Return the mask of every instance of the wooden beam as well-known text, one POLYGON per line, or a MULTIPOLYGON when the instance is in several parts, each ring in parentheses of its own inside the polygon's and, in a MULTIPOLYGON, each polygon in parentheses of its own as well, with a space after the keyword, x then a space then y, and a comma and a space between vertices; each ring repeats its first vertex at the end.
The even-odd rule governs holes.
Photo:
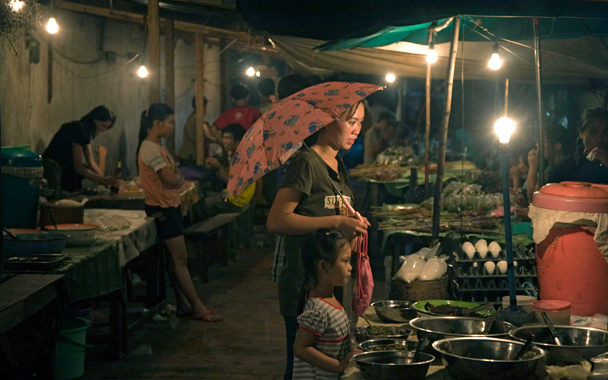
MULTIPOLYGON (((173 20, 165 20, 165 95, 166 93, 165 100, 166 104, 175 109, 175 78, 174 55, 174 24, 173 20)), ((175 142, 175 132, 167 138, 167 149, 174 155, 176 151, 175 142)))
POLYGON ((196 66, 196 82, 195 89, 197 126, 196 141, 196 159, 197 165, 203 165, 204 161, 204 142, 205 138, 204 129, 205 112, 204 105, 204 38, 203 33, 197 32, 195 36, 196 66))
POLYGON ((47 77, 48 81, 47 96, 47 102, 50 104, 52 100, 53 94, 53 55, 54 47, 53 42, 54 38, 53 35, 49 34, 48 41, 48 48, 47 77))
POLYGON ((160 30, 159 7, 159 0, 148 0, 148 33, 149 73, 150 95, 150 103, 156 103, 161 101, 160 93, 160 30))

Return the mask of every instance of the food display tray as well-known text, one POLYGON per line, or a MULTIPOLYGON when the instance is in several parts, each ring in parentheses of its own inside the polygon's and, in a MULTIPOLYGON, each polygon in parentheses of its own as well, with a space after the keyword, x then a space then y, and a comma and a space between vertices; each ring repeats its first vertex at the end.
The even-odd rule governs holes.
POLYGON ((22 255, 5 255, 3 257, 3 264, 5 269, 10 270, 39 271, 48 271, 56 268, 61 265, 64 260, 66 259, 67 255, 61 254, 42 254, 34 255, 36 254, 22 255))

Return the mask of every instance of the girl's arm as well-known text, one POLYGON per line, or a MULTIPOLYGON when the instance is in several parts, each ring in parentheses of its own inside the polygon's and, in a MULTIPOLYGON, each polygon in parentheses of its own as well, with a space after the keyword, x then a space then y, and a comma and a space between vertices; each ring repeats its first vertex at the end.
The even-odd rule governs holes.
POLYGON ((367 224, 354 218, 340 215, 316 217, 310 217, 299 215, 294 212, 304 193, 292 188, 281 188, 277 194, 268 216, 267 225, 268 231, 272 233, 279 233, 293 235, 303 235, 315 231, 320 228, 326 228, 337 229, 347 238, 351 238, 358 234, 363 234, 367 228, 367 224))
POLYGON ((104 177, 93 171, 87 168, 84 163, 85 159, 85 152, 90 151, 90 144, 86 148, 76 143, 72 143, 73 162, 76 173, 86 178, 90 179, 108 186, 112 185, 114 183, 114 179, 111 177, 104 177))
POLYGON ((170 189, 178 189, 183 185, 184 181, 183 177, 179 171, 172 170, 169 166, 165 166, 157 172, 164 186, 170 189))
POLYGON ((316 340, 317 336, 307 331, 299 329, 294 344, 294 355, 300 359, 318 368, 328 371, 338 373, 344 372, 353 355, 352 350, 344 359, 340 360, 330 357, 313 347, 316 340))

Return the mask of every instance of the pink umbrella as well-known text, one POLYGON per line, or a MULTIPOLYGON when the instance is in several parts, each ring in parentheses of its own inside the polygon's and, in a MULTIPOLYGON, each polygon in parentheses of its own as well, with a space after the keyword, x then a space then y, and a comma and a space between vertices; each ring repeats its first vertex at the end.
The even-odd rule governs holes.
POLYGON ((327 82, 307 88, 289 97, 275 103, 258 119, 245 135, 238 146, 233 158, 227 186, 228 195, 238 195, 265 174, 282 165, 300 148, 305 138, 334 121, 344 112, 372 93, 382 89, 382 87, 370 84, 338 82, 327 82))

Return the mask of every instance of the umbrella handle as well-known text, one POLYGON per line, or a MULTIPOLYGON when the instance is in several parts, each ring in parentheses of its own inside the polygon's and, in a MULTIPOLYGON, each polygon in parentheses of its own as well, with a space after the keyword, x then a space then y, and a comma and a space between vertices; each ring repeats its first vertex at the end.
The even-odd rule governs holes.
POLYGON ((354 210, 354 209, 350 203, 345 200, 343 200, 343 202, 348 210, 349 214, 352 216, 356 217, 358 220, 363 222, 363 219, 360 213, 354 210))

